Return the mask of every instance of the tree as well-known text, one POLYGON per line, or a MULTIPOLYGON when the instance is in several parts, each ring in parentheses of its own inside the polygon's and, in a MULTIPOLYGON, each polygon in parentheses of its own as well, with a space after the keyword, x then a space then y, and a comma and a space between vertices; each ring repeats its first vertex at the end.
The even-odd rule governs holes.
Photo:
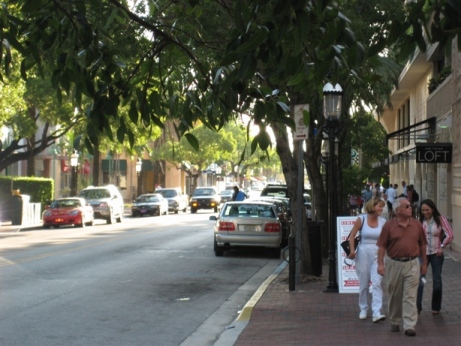
MULTIPOLYGON (((4 7, 5 17, 1 39, 23 55, 22 74, 25 78, 31 67, 35 67, 51 80, 59 99, 63 93, 70 94, 79 106, 84 95, 92 100, 84 141, 88 148, 98 144, 102 134, 112 138, 112 124, 118 124, 117 138, 120 143, 126 139, 134 147, 134 133, 119 113, 121 106, 129 107, 129 120, 138 127, 153 124, 162 128, 165 120, 172 120, 177 137, 185 137, 196 151, 199 145, 191 130, 198 122, 211 129, 218 130, 237 115, 248 112, 260 130, 251 143, 251 153, 258 147, 264 152, 272 143, 267 128, 272 127, 292 203, 293 217, 304 217, 304 211, 296 211, 296 179, 299 168, 291 150, 287 127, 295 128, 289 107, 302 102, 311 104, 311 117, 305 117, 313 134, 314 120, 318 120, 319 130, 324 123, 321 113, 321 89, 327 78, 334 83, 340 79, 346 91, 343 119, 359 90, 369 90, 377 68, 362 82, 359 68, 366 57, 365 48, 355 40, 350 23, 334 1, 285 0, 247 1, 206 0, 202 2, 181 0, 149 2, 130 10, 126 1, 109 0, 104 2, 93 0, 78 2, 23 0, 20 9, 16 3, 4 7)), ((318 182, 316 161, 320 153, 319 139, 312 137, 307 144, 306 160, 311 181, 318 182)), ((368 58, 377 56, 380 47, 372 42, 368 58)), ((3 65, 9 67, 9 50, 4 50, 3 65)), ((375 32, 363 38, 371 42, 375 32)), ((380 44, 385 34, 378 32, 380 44)))

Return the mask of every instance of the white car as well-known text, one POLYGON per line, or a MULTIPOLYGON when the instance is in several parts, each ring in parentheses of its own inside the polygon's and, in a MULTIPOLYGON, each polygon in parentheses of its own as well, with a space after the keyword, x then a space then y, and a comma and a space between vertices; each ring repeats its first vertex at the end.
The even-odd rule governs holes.
POLYGON ((86 202, 93 208, 95 219, 104 219, 109 224, 113 223, 114 218, 118 222, 122 221, 124 210, 124 201, 118 189, 113 185, 96 187, 91 185, 80 192, 79 197, 84 198, 86 202))
POLYGON ((162 188, 157 190, 154 192, 160 194, 168 201, 169 211, 176 213, 180 211, 186 212, 188 204, 188 197, 181 192, 180 189, 174 188, 162 188))

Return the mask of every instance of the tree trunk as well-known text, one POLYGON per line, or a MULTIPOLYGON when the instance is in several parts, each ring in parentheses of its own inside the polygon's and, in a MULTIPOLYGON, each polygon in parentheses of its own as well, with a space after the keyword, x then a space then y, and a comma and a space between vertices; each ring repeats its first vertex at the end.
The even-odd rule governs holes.
POLYGON ((93 169, 92 180, 91 185, 98 186, 100 183, 100 156, 99 145, 99 141, 95 144, 93 148, 93 169))

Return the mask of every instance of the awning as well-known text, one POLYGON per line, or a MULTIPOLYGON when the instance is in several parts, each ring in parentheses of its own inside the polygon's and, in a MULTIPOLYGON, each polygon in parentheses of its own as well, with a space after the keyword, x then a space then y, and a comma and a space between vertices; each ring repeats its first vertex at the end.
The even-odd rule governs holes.
POLYGON ((126 172, 127 170, 127 160, 123 159, 103 159, 102 162, 102 171, 105 172, 115 172, 113 171, 126 172))

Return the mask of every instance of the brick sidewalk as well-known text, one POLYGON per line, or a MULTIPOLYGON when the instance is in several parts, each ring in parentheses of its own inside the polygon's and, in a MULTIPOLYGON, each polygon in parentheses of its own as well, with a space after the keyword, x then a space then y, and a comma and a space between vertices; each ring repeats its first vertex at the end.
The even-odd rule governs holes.
MULTIPOLYGON (((461 255, 447 252, 443 269, 443 301, 440 315, 431 315, 430 304, 432 292, 432 283, 431 268, 428 269, 427 282, 424 293, 423 310, 418 320, 415 337, 404 336, 402 325, 400 333, 391 332, 389 320, 373 324, 370 317, 366 320, 359 320, 358 294, 322 293, 327 285, 327 274, 320 278, 313 278, 306 282, 296 284, 296 291, 292 292, 288 291, 288 267, 271 283, 254 308, 249 323, 240 335, 234 345, 238 346, 275 345, 324 345, 395 345, 461 345, 461 262, 456 260, 461 255)), ((387 296, 385 292, 383 312, 387 315, 387 296)), ((328 273, 328 265, 324 266, 323 273, 328 273)), ((386 293, 385 283, 383 289, 386 293)))

